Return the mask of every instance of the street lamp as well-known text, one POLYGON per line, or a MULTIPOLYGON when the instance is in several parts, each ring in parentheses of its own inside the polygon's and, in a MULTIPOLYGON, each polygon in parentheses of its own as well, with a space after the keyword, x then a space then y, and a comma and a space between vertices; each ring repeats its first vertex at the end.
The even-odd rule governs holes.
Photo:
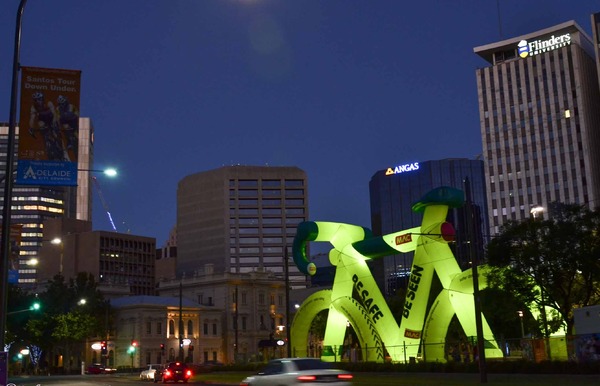
MULTIPOLYGON (((4 203, 2 213, 1 242, 0 275, 0 300, 1 304, 0 313, 0 350, 4 351, 5 343, 6 319, 8 284, 8 268, 10 248, 10 225, 13 181, 12 178, 5 178, 4 203)), ((13 59, 9 122, 9 126, 6 152, 5 175, 12 176, 14 171, 14 152, 16 125, 16 114, 18 87, 18 79, 22 17, 26 0, 21 0, 18 8, 16 21, 14 47, 13 59)), ((6 383, 4 378, 0 380, 6 383)))
POLYGON ((113 177, 117 176, 118 173, 116 169, 112 168, 108 168, 106 169, 77 169, 78 171, 89 172, 93 172, 102 173, 107 176, 109 177, 113 177))
POLYGON ((50 243, 54 245, 59 245, 60 247, 60 251, 59 270, 59 274, 62 275, 63 273, 63 262, 64 248, 64 244, 61 238, 59 237, 54 237, 54 238, 50 240, 50 243))
POLYGON ((544 207, 539 205, 534 205, 530 210, 530 212, 534 220, 538 218, 538 216, 543 215, 544 209, 544 207))
POLYGON ((521 331, 522 338, 526 337, 525 336, 523 320, 524 315, 523 311, 517 311, 518 317, 519 315, 521 331))

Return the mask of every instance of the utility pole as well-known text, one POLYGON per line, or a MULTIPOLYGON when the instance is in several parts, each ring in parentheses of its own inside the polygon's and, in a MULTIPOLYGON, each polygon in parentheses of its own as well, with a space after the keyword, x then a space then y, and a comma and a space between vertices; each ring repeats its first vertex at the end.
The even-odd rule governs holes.
POLYGON ((469 253, 471 257, 472 265, 473 288, 477 342, 477 349, 480 378, 480 383, 487 383, 487 373, 485 357, 485 344, 483 333, 483 329, 481 313, 481 304, 478 277, 478 266, 479 262, 478 255, 479 251, 475 249, 476 242, 475 238, 473 205, 471 194, 471 188, 469 178, 465 177, 464 183, 466 198, 466 205, 465 209, 466 215, 466 224, 469 242, 469 253))
POLYGON ((184 360, 183 337, 183 330, 182 307, 182 283, 180 280, 179 295, 179 332, 178 330, 179 338, 179 359, 182 363, 184 360))
POLYGON ((235 341, 234 344, 234 362, 237 363, 239 350, 238 352, 238 337, 239 333, 238 322, 238 285, 235 286, 234 301, 234 316, 233 314, 234 320, 235 341))
POLYGON ((291 340, 290 325, 289 318, 290 320, 289 287, 289 276, 288 253, 287 243, 284 247, 284 261, 285 283, 285 300, 286 306, 285 310, 286 316, 285 315, 286 321, 285 325, 287 342, 286 341, 287 353, 287 357, 290 358, 292 357, 291 346, 291 340))

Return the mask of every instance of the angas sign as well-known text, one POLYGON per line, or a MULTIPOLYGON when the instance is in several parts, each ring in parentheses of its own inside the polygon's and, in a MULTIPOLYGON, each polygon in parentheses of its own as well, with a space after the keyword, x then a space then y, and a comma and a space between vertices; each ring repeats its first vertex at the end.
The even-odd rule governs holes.
POLYGON ((526 40, 522 40, 517 44, 518 49, 518 53, 521 58, 525 58, 529 56, 534 56, 542 53, 551 51, 565 46, 571 44, 571 37, 569 33, 560 36, 556 36, 552 35, 549 39, 542 40, 540 39, 530 42, 526 40))
POLYGON ((387 175, 391 175, 398 174, 410 171, 415 171, 419 169, 419 163, 417 162, 413 162, 415 163, 411 163, 397 166, 393 168, 391 167, 387 169, 385 174, 387 175))

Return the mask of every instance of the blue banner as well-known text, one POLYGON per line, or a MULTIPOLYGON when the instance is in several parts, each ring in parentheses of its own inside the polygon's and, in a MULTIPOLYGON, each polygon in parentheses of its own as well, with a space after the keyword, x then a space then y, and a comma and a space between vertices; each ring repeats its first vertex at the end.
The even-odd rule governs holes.
POLYGON ((19 160, 17 167, 16 185, 44 185, 67 186, 77 186, 77 162, 68 162, 33 160, 19 160))

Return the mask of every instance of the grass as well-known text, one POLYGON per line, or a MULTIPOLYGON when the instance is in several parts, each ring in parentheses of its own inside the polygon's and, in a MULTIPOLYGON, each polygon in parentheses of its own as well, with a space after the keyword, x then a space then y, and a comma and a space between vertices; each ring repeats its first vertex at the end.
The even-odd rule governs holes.
MULTIPOLYGON (((465 386, 482 384, 480 374, 466 373, 383 373, 354 373, 353 385, 386 386, 396 386, 400 385, 421 386, 465 386)), ((568 375, 546 374, 487 374, 487 385, 509 385, 514 386, 537 385, 563 386, 568 385, 600 385, 600 375, 568 375)), ((236 385, 247 376, 254 372, 213 372, 200 374, 194 376, 194 381, 206 383, 220 383, 236 385)))

